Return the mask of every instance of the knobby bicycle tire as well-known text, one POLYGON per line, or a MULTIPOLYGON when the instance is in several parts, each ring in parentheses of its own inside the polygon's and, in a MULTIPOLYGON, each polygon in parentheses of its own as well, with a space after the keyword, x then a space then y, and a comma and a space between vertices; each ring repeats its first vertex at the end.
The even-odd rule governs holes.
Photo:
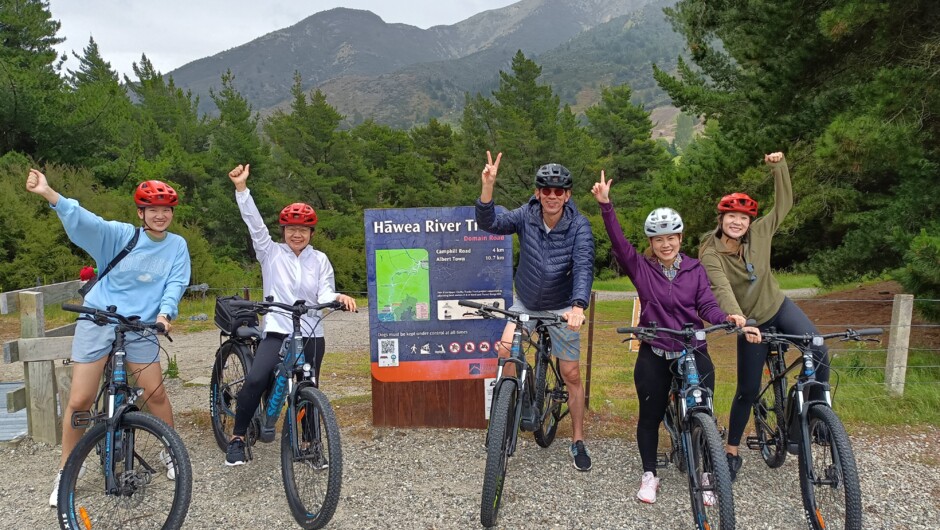
POLYGON ((297 391, 295 399, 294 417, 285 421, 282 431, 281 448, 281 462, 283 482, 288 503, 294 518, 301 527, 309 530, 322 528, 332 519, 340 498, 343 462, 339 427, 333 410, 326 396, 318 389, 308 386, 297 391), (293 456, 295 443, 300 453, 299 457, 293 456))
POLYGON ((856 463, 850 440, 841 421, 832 409, 826 405, 818 404, 810 407, 808 417, 810 448, 800 448, 799 455, 800 484, 805 514, 810 527, 816 529, 862 529, 862 508, 860 487, 856 463), (812 477, 808 471, 811 467, 812 477))
POLYGON ((106 444, 107 422, 100 422, 90 428, 73 449, 62 472, 57 508, 60 527, 64 530, 146 528, 180 529, 188 512, 192 489, 192 469, 188 453, 179 435, 162 420, 144 412, 128 412, 122 416, 119 430, 125 443, 133 446, 129 453, 127 445, 122 445, 122 453, 115 455, 113 468, 122 488, 121 494, 108 494, 105 490, 104 458, 95 449, 106 444), (176 476, 171 480, 166 477, 167 470, 160 456, 161 450, 172 456, 176 476), (126 466, 129 459, 133 466, 126 466))
POLYGON ((237 395, 241 388, 251 368, 253 361, 253 354, 247 345, 229 339, 222 344, 216 353, 210 381, 210 412, 212 429, 217 444, 222 451, 226 451, 233 432, 237 399, 237 395))
POLYGON ((755 429, 762 458, 770 468, 778 468, 785 462, 787 455, 787 449, 785 440, 786 426, 784 407, 784 390, 785 380, 781 378, 774 382, 754 403, 753 410, 755 429))
POLYGON ((690 425, 692 461, 688 465, 689 488, 694 520, 697 527, 704 530, 714 528, 725 530, 735 529, 735 517, 732 484, 723 445, 714 418, 701 412, 692 414, 690 425), (709 478, 707 483, 712 487, 715 501, 713 506, 705 506, 704 498, 710 491, 701 489, 705 484, 705 477, 709 478))
POLYGON ((556 436, 559 422, 562 416, 563 403, 553 398, 554 395, 559 395, 565 392, 565 385, 563 379, 558 376, 557 363, 554 370, 552 364, 557 362, 549 352, 537 352, 536 376, 534 389, 536 410, 539 417, 539 425, 533 433, 536 442, 540 447, 547 448, 552 444, 556 436))
POLYGON ((483 527, 490 527, 495 526, 502 498, 502 492, 504 485, 512 436, 516 427, 513 422, 515 413, 517 392, 515 381, 505 380, 498 388, 498 393, 492 407, 487 436, 488 443, 486 464, 482 490, 480 520, 483 527))

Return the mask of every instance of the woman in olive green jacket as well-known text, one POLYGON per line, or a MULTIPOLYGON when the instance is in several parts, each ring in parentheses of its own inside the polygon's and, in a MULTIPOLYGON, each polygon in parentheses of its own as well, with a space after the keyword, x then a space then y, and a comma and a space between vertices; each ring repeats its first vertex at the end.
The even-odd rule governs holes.
MULTIPOLYGON (((794 203, 789 173, 783 153, 777 152, 765 155, 765 161, 771 168, 775 185, 775 205, 762 217, 757 220, 758 203, 745 193, 733 193, 722 198, 717 207, 719 215, 717 228, 703 238, 699 253, 700 259, 706 270, 712 289, 721 308, 725 313, 742 315, 755 320, 761 332, 773 327, 779 332, 791 334, 818 334, 816 328, 803 311, 784 295, 772 273, 770 261, 772 238, 794 203)), ((726 451, 733 481, 742 463, 738 448, 760 386, 762 370, 770 347, 766 344, 749 342, 739 336, 737 347, 737 392, 731 408, 726 451)), ((816 379, 825 382, 829 380, 828 351, 825 346, 814 347, 813 355, 817 363, 816 379)))

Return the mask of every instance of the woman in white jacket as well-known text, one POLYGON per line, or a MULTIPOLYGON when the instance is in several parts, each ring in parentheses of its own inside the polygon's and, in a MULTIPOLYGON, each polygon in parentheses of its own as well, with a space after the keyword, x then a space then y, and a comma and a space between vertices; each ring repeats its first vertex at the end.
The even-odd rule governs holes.
MULTIPOLYGON (((331 263, 324 253, 313 248, 310 243, 317 220, 316 212, 308 204, 296 203, 284 207, 279 217, 284 243, 274 242, 252 198, 246 182, 250 172, 250 165, 239 165, 228 174, 236 189, 236 200, 243 219, 248 227, 256 256, 262 267, 263 297, 271 296, 275 302, 291 304, 298 300, 308 300, 323 303, 339 300, 348 311, 356 311, 356 302, 352 297, 335 292, 334 272, 331 263)), ((279 352, 284 339, 294 330, 289 316, 271 312, 264 320, 264 336, 255 354, 254 362, 239 393, 232 439, 229 444, 225 464, 232 466, 245 464, 244 438, 252 416, 271 379, 271 374, 279 361, 279 352)), ((325 345, 322 325, 318 316, 303 315, 302 330, 311 334, 305 339, 304 354, 307 362, 314 366, 318 381, 325 345)), ((263 442, 274 441, 274 429, 263 429, 260 438, 263 442)))

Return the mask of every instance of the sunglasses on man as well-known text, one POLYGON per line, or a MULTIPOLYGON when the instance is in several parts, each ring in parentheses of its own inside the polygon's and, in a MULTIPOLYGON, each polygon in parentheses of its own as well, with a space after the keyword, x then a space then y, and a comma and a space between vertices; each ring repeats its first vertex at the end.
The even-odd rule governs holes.
POLYGON ((552 195, 556 197, 561 197, 565 195, 566 190, 562 188, 540 188, 540 191, 543 196, 548 197, 552 195))

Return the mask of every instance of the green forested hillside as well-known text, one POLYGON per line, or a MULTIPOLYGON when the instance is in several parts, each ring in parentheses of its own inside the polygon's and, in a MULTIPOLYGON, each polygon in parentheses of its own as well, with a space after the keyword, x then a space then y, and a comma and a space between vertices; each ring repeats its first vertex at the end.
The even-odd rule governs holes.
POLYGON ((273 222, 282 205, 299 200, 314 205, 321 220, 313 243, 332 259, 341 291, 363 291, 366 285, 362 214, 365 208, 470 205, 478 194, 485 150, 504 152, 497 185, 496 202, 514 208, 530 195, 536 167, 551 160, 567 165, 575 176, 574 200, 592 220, 598 246, 597 275, 612 275, 608 240, 589 190, 602 168, 616 181, 612 194, 628 236, 644 247, 639 224, 653 206, 677 207, 686 220, 685 252, 694 255, 699 234, 713 227, 717 198, 732 191, 747 191, 768 208, 773 201, 770 174, 760 161, 764 152, 784 150, 790 162, 797 204, 775 239, 775 266, 814 271, 824 282, 838 282, 887 273, 895 274, 926 298, 939 298, 940 200, 937 178, 940 95, 937 91, 940 5, 926 0, 897 5, 844 0, 814 7, 792 1, 741 3, 683 0, 670 13, 687 41, 687 60, 654 71, 659 84, 687 114, 707 118, 704 135, 689 143, 686 137, 676 158, 650 137, 651 123, 630 86, 598 82, 599 102, 585 109, 582 121, 544 79, 551 75, 529 57, 516 52, 491 94, 465 94, 462 113, 454 126, 432 119, 405 131, 367 120, 350 128, 341 127, 344 117, 321 92, 306 92, 300 75, 294 75, 291 106, 262 119, 225 74, 210 95, 218 115, 209 118, 197 112, 198 102, 142 57, 131 84, 122 83, 92 40, 83 50, 78 70, 61 70, 53 47, 58 29, 43 1, 0 0, 0 197, 0 291, 76 277, 87 256, 69 244, 55 215, 23 186, 29 166, 43 169, 54 187, 105 218, 134 220, 131 192, 138 182, 151 177, 168 181, 182 193, 173 228, 188 239, 193 259, 193 282, 224 288, 260 284, 245 228, 239 218, 227 172, 239 162, 253 165, 250 186, 263 214, 273 222))

